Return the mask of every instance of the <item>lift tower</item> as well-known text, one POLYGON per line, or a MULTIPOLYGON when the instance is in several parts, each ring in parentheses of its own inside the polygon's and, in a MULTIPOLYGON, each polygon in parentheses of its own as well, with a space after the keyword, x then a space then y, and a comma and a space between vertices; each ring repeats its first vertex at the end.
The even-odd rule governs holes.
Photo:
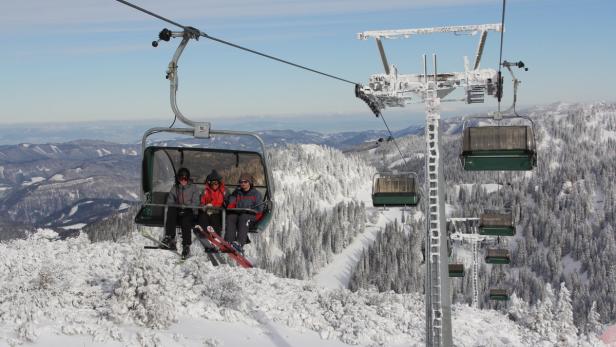
POLYGON ((440 101, 462 101, 468 103, 483 103, 486 94, 496 96, 500 81, 496 70, 479 68, 488 31, 502 31, 502 24, 485 24, 481 25, 449 26, 443 27, 362 32, 357 35, 359 39, 365 40, 369 38, 375 38, 383 64, 385 73, 370 76, 368 85, 356 89, 357 95, 369 104, 374 111, 378 112, 388 107, 403 107, 407 104, 414 103, 416 98, 425 104, 426 116, 426 140, 427 152, 426 156, 425 189, 428 199, 426 206, 426 253, 427 251, 425 290, 426 324, 426 346, 452 346, 451 307, 448 274, 447 239, 444 203, 444 190, 443 165, 440 147, 440 101), (479 34, 480 38, 472 68, 469 64, 468 59, 464 57, 465 67, 464 72, 438 73, 436 55, 433 56, 433 75, 428 75, 426 54, 423 58, 424 74, 398 74, 396 67, 388 63, 382 41, 384 39, 409 38, 414 35, 432 34, 434 33, 479 34), (464 89, 464 97, 460 99, 442 99, 458 88, 464 89))

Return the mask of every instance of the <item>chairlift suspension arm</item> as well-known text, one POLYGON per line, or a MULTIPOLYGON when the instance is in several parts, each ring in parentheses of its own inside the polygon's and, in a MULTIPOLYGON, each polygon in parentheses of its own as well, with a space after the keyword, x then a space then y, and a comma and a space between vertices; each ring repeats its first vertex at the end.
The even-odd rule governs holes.
POLYGON ((384 68, 385 74, 389 75, 390 73, 390 68, 387 59, 384 49, 381 39, 377 37, 375 41, 376 41, 384 68))
MULTIPOLYGON (((177 104, 178 75, 177 71, 178 67, 178 62, 184 50, 191 39, 197 40, 201 34, 200 30, 190 27, 185 27, 185 30, 180 32, 172 32, 167 29, 163 29, 159 35, 159 40, 169 41, 170 38, 182 37, 182 40, 178 46, 168 66, 168 69, 166 73, 166 77, 170 82, 170 99, 172 111, 179 120, 188 126, 197 127, 200 123, 191 120, 182 114, 177 104)), ((156 48, 158 44, 158 41, 155 41, 151 44, 156 48)))
POLYGON ((502 64, 502 66, 506 67, 510 73, 512 77, 513 83, 513 103, 512 108, 515 109, 515 107, 517 100, 517 93, 518 87, 521 82, 515 75, 510 67, 514 66, 526 70, 524 71, 528 71, 528 67, 527 69, 522 61, 514 62, 509 62, 505 60, 502 64))
POLYGON ((488 31, 483 31, 482 30, 481 35, 479 43, 477 49, 475 57, 475 61, 473 66, 473 70, 477 70, 479 67, 481 60, 487 37, 488 31))

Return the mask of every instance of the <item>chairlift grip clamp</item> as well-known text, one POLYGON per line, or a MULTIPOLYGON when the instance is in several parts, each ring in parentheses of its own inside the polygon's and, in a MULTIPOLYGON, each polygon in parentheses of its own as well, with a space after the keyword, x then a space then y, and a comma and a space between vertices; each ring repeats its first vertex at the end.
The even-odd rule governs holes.
POLYGON ((158 35, 159 39, 152 42, 152 46, 157 48, 160 41, 164 41, 169 42, 173 38, 179 37, 198 40, 202 33, 197 29, 193 27, 185 27, 183 31, 175 32, 170 30, 166 28, 162 29, 158 35))
POLYGON ((370 98, 366 94, 362 89, 364 87, 360 84, 356 84, 355 87, 355 95, 358 99, 359 98, 365 102, 369 107, 373 113, 377 118, 381 115, 381 113, 377 104, 370 98))
POLYGON ((169 42, 172 37, 174 37, 174 35, 172 31, 166 28, 165 28, 160 31, 159 36, 158 34, 159 39, 152 42, 152 46, 156 48, 158 45, 160 41, 164 41, 169 42))

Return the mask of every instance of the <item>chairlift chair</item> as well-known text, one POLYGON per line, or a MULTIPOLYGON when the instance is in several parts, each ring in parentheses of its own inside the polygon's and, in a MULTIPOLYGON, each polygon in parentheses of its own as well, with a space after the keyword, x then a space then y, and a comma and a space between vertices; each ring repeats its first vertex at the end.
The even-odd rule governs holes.
POLYGON ((508 249, 495 248, 491 248, 487 250, 485 258, 485 262, 489 264, 510 264, 511 261, 510 252, 508 249))
MULTIPOLYGON (((251 225, 250 231, 255 232, 264 230, 272 217, 274 188, 271 171, 267 161, 264 141, 257 135, 250 132, 237 131, 211 130, 209 122, 196 122, 189 119, 180 112, 177 103, 178 73, 178 60, 191 38, 197 40, 201 35, 200 31, 191 27, 185 27, 183 31, 175 32, 165 29, 159 35, 160 40, 153 42, 152 46, 157 47, 159 41, 168 41, 172 38, 182 38, 168 67, 167 78, 170 83, 170 97, 171 107, 177 119, 190 128, 153 128, 146 131, 142 139, 142 206, 135 218, 135 223, 143 226, 164 227, 167 206, 166 201, 169 192, 176 180, 177 171, 182 167, 188 168, 195 184, 204 184, 206 177, 213 168, 221 174, 229 193, 238 185, 240 173, 250 173, 254 179, 254 187, 262 193, 263 215, 259 222, 251 225), (236 149, 220 140, 227 136, 234 137, 240 149, 236 149), (149 142, 151 135, 162 134, 168 137, 162 140, 149 142), (247 149, 241 139, 251 139, 255 144, 247 149), (184 137, 184 141, 178 141, 175 137, 184 137)), ((224 215, 229 209, 215 208, 224 215)), ((186 208, 197 208, 200 206, 178 206, 186 208)), ((226 225, 223 217, 223 233, 226 225)))
POLYGON ((533 127, 531 126, 519 126, 511 125, 509 126, 482 126, 464 127, 463 134, 462 152, 460 158, 464 170, 469 171, 525 171, 532 170, 536 165, 537 158, 533 127))
POLYGON ((387 172, 378 173, 373 176, 372 197, 373 207, 395 207, 416 206, 419 201, 419 196, 417 188, 417 174, 410 172, 395 173, 387 172))
POLYGON ((448 266, 449 273, 449 277, 463 277, 465 276, 464 265, 461 263, 449 263, 448 266))
POLYGON ((513 218, 513 212, 510 210, 496 211, 486 210, 480 217, 479 234, 493 236, 515 236, 515 228, 513 218))
MULTIPOLYGON (((176 179, 176 174, 180 167, 184 167, 189 169, 193 183, 203 190, 207 175, 215 168, 222 177, 229 195, 238 185, 239 176, 243 173, 249 173, 255 178, 253 187, 260 191, 263 197, 263 216, 260 221, 251 226, 251 231, 255 232, 264 230, 271 219, 273 204, 272 200, 273 192, 273 187, 270 170, 264 154, 265 148, 262 141, 257 135, 250 133, 227 131, 209 131, 210 135, 230 135, 253 138, 259 143, 261 152, 257 151, 219 148, 209 148, 184 141, 167 141, 148 145, 148 137, 154 134, 167 133, 178 135, 192 136, 194 129, 186 128, 153 128, 146 132, 142 141, 143 154, 142 169, 142 206, 135 218, 136 224, 153 227, 165 227, 165 214, 167 196, 176 179)), ((183 206, 188 207, 199 208, 199 206, 183 206)))
POLYGON ((507 289, 498 289, 494 288, 489 290, 489 299, 495 301, 508 301, 510 297, 507 289))
MULTIPOLYGON (((513 79, 513 102, 511 107, 503 113, 499 111, 492 117, 471 117, 470 119, 488 118, 497 121, 497 125, 481 126, 467 126, 468 120, 463 122, 463 136, 462 151, 460 158, 464 170, 471 171, 525 171, 532 170, 536 165, 537 159, 534 124, 530 118, 521 116, 516 112, 517 90, 520 82, 515 76, 511 67, 526 68, 523 62, 512 63, 504 61, 502 65, 508 69, 513 79), (502 119, 514 119, 526 121, 527 125, 500 125, 502 119)), ((497 95, 502 95, 502 79, 500 85, 500 91, 497 91, 497 95)), ((500 96, 498 96, 500 104, 500 96)))

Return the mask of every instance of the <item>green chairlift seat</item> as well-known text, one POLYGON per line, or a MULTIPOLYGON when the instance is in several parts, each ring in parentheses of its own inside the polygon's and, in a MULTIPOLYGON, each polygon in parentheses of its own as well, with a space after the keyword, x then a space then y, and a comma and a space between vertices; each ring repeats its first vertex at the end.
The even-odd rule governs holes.
POLYGON ((254 151, 218 149, 195 147, 149 146, 143 151, 142 172, 142 205, 135 218, 135 224, 151 227, 164 227, 167 196, 175 181, 176 172, 182 167, 188 168, 191 173, 191 179, 200 191, 204 191, 206 176, 215 168, 223 178, 228 193, 232 192, 238 185, 240 174, 246 172, 254 176, 254 187, 261 192, 263 199, 263 217, 259 222, 251 225, 251 232, 262 231, 271 220, 273 203, 271 199, 272 193, 272 186, 266 162, 262 154, 254 151))
POLYGON ((449 271, 449 277, 463 277, 465 276, 464 265, 461 263, 450 263, 449 265, 448 263, 449 271))
POLYGON ((508 249, 500 249, 496 248, 498 249, 488 249, 485 258, 485 262, 489 264, 510 264, 511 260, 510 253, 508 249))
POLYGON ((532 170, 536 165, 537 157, 534 137, 533 128, 529 126, 483 126, 479 127, 468 127, 464 129, 463 138, 462 153, 460 157, 464 171, 492 171, 496 170, 511 171, 523 171, 532 170))
POLYGON ((513 215, 512 211, 485 211, 480 217, 479 234, 493 236, 515 236, 515 228, 513 220, 513 215))
POLYGON ((417 191, 416 174, 412 173, 377 173, 374 177, 372 191, 372 201, 374 207, 393 207, 416 206, 419 201, 419 195, 417 191))
POLYGON ((495 301, 508 301, 509 299, 509 295, 508 290, 504 289, 490 289, 489 294, 489 299, 495 301))

